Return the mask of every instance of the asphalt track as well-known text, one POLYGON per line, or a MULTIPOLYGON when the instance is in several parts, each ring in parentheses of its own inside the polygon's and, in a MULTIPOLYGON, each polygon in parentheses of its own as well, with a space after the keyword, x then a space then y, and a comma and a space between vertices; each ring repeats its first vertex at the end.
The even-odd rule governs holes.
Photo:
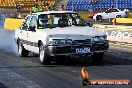
POLYGON ((60 58, 62 60, 52 62, 50 65, 41 65, 40 63, 37 55, 32 54, 28 57, 26 57, 22 58, 17 55, 17 48, 14 41, 14 31, 4 30, 1 25, 0 32, 0 88, 132 88, 132 84, 130 85, 91 85, 84 87, 81 84, 81 80, 80 82, 79 78, 81 74, 81 70, 82 66, 85 66, 85 71, 86 69, 89 73, 89 79, 127 79, 132 80, 132 50, 127 48, 110 46, 109 52, 105 54, 103 61, 101 65, 97 65, 93 64, 90 59, 86 64, 86 61, 81 60, 80 62, 77 60, 64 60, 60 58))

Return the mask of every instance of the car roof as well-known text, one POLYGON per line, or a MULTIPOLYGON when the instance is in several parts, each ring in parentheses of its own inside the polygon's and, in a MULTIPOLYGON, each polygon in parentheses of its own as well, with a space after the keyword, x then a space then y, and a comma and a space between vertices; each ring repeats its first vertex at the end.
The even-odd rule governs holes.
POLYGON ((107 10, 111 9, 115 9, 120 10, 117 8, 110 8, 107 10))
POLYGON ((43 12, 31 13, 37 15, 43 14, 47 14, 56 13, 75 13, 77 12, 69 11, 45 11, 43 12))

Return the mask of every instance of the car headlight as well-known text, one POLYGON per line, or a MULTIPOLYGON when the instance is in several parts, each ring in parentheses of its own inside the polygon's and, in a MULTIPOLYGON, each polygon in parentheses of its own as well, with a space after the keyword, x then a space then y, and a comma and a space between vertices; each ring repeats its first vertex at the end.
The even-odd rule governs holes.
POLYGON ((49 41, 49 45, 67 45, 72 44, 72 40, 70 39, 53 39, 49 41))
POLYGON ((105 41, 107 38, 107 36, 94 36, 96 37, 92 37, 91 41, 94 42, 101 41, 105 41))

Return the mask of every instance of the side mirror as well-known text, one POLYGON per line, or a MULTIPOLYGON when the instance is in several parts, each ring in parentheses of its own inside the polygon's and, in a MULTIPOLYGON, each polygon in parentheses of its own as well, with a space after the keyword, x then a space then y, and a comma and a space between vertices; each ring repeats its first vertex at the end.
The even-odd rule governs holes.
POLYGON ((93 23, 87 22, 87 25, 90 27, 94 26, 93 25, 93 23))
POLYGON ((32 31, 36 31, 35 28, 37 27, 33 26, 29 26, 29 30, 32 31))

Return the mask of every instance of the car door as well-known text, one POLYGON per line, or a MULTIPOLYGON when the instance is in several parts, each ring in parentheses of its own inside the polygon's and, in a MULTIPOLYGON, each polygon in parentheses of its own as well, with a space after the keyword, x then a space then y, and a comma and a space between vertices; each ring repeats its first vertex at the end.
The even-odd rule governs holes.
POLYGON ((39 53, 38 42, 37 36, 38 37, 36 33, 37 25, 37 16, 36 15, 32 15, 31 21, 30 22, 29 27, 27 31, 28 31, 27 35, 27 39, 29 43, 28 46, 28 50, 33 51, 31 52, 39 53))
POLYGON ((112 9, 108 9, 106 12, 105 17, 106 19, 113 18, 113 16, 112 9))
POLYGON ((20 28, 19 34, 20 36, 19 37, 22 42, 23 45, 26 50, 27 48, 27 29, 29 28, 29 24, 31 19, 31 16, 27 16, 25 19, 25 20, 20 28))
POLYGON ((113 9, 112 12, 113 18, 114 18, 121 15, 119 11, 117 9, 113 9))

